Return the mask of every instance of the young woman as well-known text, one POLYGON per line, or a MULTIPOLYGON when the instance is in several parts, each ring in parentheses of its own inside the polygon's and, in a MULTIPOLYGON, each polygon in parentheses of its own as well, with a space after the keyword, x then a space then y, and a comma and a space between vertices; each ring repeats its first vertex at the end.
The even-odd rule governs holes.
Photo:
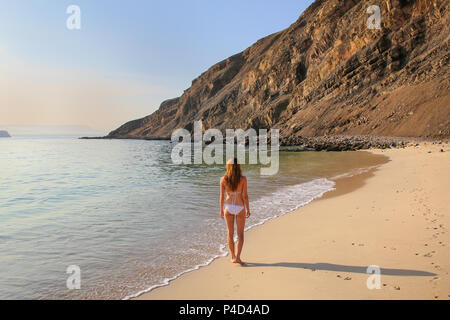
POLYGON ((242 172, 236 158, 228 160, 226 167, 226 174, 220 179, 220 206, 221 210, 220 217, 225 218, 228 231, 228 238, 227 240, 233 263, 243 264, 240 257, 244 241, 244 229, 246 219, 250 217, 249 201, 247 191, 247 181, 246 177, 242 176, 242 172), (236 220, 238 241, 237 244, 237 252, 235 252, 234 231, 235 220, 236 220))

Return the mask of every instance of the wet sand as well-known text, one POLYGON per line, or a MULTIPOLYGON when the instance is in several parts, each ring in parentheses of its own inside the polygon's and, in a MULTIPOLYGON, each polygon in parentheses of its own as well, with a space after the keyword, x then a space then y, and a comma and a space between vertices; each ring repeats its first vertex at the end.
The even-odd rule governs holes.
POLYGON ((247 231, 242 258, 247 263, 242 266, 230 263, 230 256, 217 259, 208 266, 183 275, 169 284, 142 295, 137 299, 450 299, 450 232, 450 198, 447 193, 450 188, 450 144, 439 145, 424 141, 417 147, 411 146, 403 149, 371 150, 375 154, 382 154, 391 158, 390 162, 357 176, 336 179, 336 190, 304 207, 247 231), (380 267, 380 289, 368 289, 367 282, 369 276, 366 268, 371 265, 380 267))

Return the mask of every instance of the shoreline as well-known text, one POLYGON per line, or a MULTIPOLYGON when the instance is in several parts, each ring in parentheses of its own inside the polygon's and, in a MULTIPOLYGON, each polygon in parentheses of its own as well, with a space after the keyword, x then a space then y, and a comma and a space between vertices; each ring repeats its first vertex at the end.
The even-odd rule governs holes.
MULTIPOLYGON (((333 135, 330 136, 282 138, 280 141, 280 151, 290 151, 294 152, 305 151, 326 151, 331 152, 350 151, 378 149, 403 148, 411 144, 416 144, 424 141, 437 143, 442 142, 448 138, 440 137, 407 137, 360 135, 333 135)), ((80 140, 136 140, 159 141, 171 141, 171 137, 147 136, 108 136, 99 137, 79 137, 80 140)), ((205 141, 206 145, 212 141, 205 141)))
POLYGON ((450 299, 450 260, 443 252, 450 243, 445 227, 450 226, 449 218, 444 212, 449 210, 449 204, 444 195, 446 189, 436 190, 435 185, 447 187, 448 169, 443 167, 450 151, 449 145, 423 142, 418 146, 411 146, 401 149, 369 150, 375 154, 384 154, 392 160, 370 171, 349 177, 342 177, 335 180, 336 188, 305 206, 267 222, 263 226, 247 230, 243 254, 245 266, 231 265, 228 256, 217 258, 208 265, 197 270, 186 272, 168 284, 156 288, 133 299, 348 299, 450 299), (369 275, 365 272, 368 265, 379 265, 381 269, 381 290, 367 290, 366 282, 369 275), (436 201, 417 204, 418 188, 426 189, 426 194, 434 197, 436 201), (424 165, 429 170, 420 175, 411 175, 424 165), (415 183, 428 175, 433 175, 427 183, 415 183), (411 204, 418 213, 409 213, 411 204), (402 184, 402 179, 415 181, 402 184), (391 179, 393 184, 386 183, 386 179, 391 179), (426 217, 433 212, 433 219, 426 217), (424 225, 433 222, 433 227, 424 225), (442 147, 447 152, 439 152, 442 147), (432 165, 426 165, 432 159, 432 165))

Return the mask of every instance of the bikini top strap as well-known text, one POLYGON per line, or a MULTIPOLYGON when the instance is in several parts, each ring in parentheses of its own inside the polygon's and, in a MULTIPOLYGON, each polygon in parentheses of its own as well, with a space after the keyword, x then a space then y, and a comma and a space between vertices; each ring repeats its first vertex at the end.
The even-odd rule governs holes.
POLYGON ((231 195, 232 204, 235 205, 237 196, 238 194, 242 194, 243 190, 243 183, 239 183, 241 184, 240 188, 242 190, 238 191, 239 189, 238 189, 235 191, 231 191, 227 192, 231 195))

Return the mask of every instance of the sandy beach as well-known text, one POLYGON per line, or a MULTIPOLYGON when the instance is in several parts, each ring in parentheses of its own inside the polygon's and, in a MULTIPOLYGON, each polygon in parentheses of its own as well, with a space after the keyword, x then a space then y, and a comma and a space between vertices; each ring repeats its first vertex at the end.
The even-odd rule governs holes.
POLYGON ((447 193, 450 188, 450 145, 423 142, 418 146, 409 146, 403 149, 371 150, 374 154, 384 154, 392 160, 377 168, 357 176, 340 178, 336 182, 336 190, 304 207, 247 231, 242 259, 247 263, 242 266, 231 263, 229 256, 217 259, 208 266, 183 275, 169 284, 142 295, 137 299, 450 299, 450 232, 450 198, 447 193), (367 280, 370 275, 366 273, 369 265, 381 267, 380 289, 368 289, 367 280))

